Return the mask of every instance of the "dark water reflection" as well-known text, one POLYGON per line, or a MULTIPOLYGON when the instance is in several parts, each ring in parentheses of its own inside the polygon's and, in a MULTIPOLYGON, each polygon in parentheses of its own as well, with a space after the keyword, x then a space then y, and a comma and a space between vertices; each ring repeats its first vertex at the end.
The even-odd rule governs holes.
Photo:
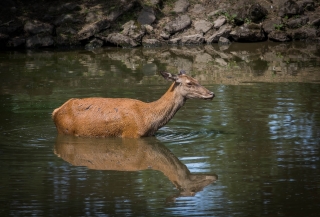
POLYGON ((0 163, 1 168, 0 191, 0 216, 203 216, 318 216, 320 211, 320 63, 320 47, 301 43, 279 44, 234 44, 225 51, 215 46, 193 47, 177 47, 150 49, 104 49, 93 52, 83 51, 52 51, 0 52, 0 163), (193 75, 209 89, 215 92, 216 96, 212 102, 196 100, 189 100, 168 125, 158 131, 155 137, 138 140, 106 139, 90 139, 66 137, 58 137, 50 116, 53 109, 72 97, 127 97, 150 101, 158 99, 170 85, 155 73, 160 70, 176 72, 182 68, 193 75), (217 174, 220 178, 215 182, 206 182, 199 188, 193 187, 193 192, 184 190, 181 186, 190 184, 190 175, 217 174))

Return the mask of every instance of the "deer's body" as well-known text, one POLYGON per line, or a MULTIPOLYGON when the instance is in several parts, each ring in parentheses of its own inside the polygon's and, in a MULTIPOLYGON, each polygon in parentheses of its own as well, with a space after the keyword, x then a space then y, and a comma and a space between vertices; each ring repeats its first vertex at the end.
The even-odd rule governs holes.
POLYGON ((164 77, 175 81, 164 95, 158 100, 150 103, 146 103, 138 100, 122 98, 96 98, 70 99, 60 107, 55 109, 52 116, 58 131, 58 133, 70 135, 96 137, 126 137, 135 138, 154 135, 157 130, 166 124, 183 105, 188 98, 193 98, 212 99, 215 95, 203 87, 194 79, 184 74, 179 75, 179 77, 174 77, 169 73, 163 75, 164 77), (183 80, 191 87, 183 87, 183 80))

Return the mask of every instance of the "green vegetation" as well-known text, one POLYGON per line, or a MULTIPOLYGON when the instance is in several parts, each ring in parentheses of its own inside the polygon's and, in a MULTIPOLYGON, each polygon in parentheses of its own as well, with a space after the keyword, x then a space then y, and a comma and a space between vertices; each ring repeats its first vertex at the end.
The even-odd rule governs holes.
POLYGON ((278 30, 282 30, 284 27, 284 25, 282 24, 274 24, 275 29, 278 30))

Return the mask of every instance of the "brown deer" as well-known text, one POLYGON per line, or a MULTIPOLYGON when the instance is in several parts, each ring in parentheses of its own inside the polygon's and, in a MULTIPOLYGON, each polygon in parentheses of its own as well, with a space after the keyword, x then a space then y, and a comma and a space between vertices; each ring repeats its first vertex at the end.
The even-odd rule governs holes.
POLYGON ((183 106, 187 99, 214 99, 214 93, 201 86, 197 80, 185 74, 182 70, 178 75, 173 75, 164 71, 160 73, 165 79, 173 81, 172 85, 164 95, 156 101, 148 103, 133 99, 121 98, 97 98, 71 99, 66 102, 60 107, 54 110, 52 116, 59 134, 94 137, 118 137, 135 138, 151 136, 160 128, 170 121, 177 111, 183 106))
POLYGON ((192 174, 186 166, 167 148, 157 140, 154 138, 132 139, 109 138, 105 139, 99 138, 81 138, 63 135, 58 135, 54 149, 54 153, 59 157, 75 166, 85 166, 90 169, 99 170, 132 171, 139 171, 149 169, 160 171, 173 183, 180 192, 178 196, 194 196, 196 192, 200 191, 206 186, 217 180, 217 175, 213 174, 192 174))

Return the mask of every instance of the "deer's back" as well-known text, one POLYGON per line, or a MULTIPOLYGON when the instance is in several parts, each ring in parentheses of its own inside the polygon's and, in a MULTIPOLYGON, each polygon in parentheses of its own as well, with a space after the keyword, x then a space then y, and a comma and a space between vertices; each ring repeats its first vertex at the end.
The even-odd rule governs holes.
POLYGON ((143 113, 147 104, 138 100, 121 98, 85 98, 83 99, 70 99, 59 108, 55 109, 52 116, 59 133, 80 136, 96 136, 101 137, 108 136, 139 137, 139 134, 143 134, 143 127, 145 124, 143 118, 143 113))

